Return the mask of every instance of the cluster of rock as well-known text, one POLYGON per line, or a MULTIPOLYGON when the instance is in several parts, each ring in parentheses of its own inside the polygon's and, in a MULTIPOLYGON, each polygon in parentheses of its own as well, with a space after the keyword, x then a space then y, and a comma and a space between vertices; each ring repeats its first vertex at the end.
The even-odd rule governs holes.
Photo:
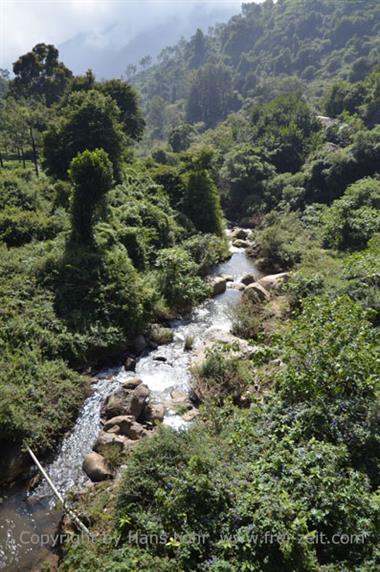
POLYGON ((245 299, 255 303, 264 303, 269 301, 271 297, 271 291, 277 291, 282 285, 288 281, 290 274, 286 272, 276 274, 268 275, 261 278, 257 279, 255 275, 250 273, 243 276, 240 282, 231 282, 230 287, 243 291, 243 299, 245 299))
POLYGON ((102 428, 93 447, 93 451, 85 456, 82 468, 93 482, 98 482, 115 477, 115 472, 109 461, 110 454, 114 455, 126 453, 142 438, 151 436, 157 424, 163 421, 165 413, 165 407, 161 404, 152 402, 149 389, 138 377, 126 381, 113 393, 106 398, 101 409, 101 418, 102 428))
POLYGON ((137 356, 141 354, 146 349, 156 349, 160 345, 164 345, 172 342, 174 338, 174 334, 171 328, 158 324, 152 324, 143 336, 142 334, 135 337, 132 353, 127 353, 124 360, 124 366, 127 371, 134 371, 137 363, 137 356))
POLYGON ((250 232, 244 229, 240 228, 235 228, 230 234, 231 241, 233 246, 239 248, 248 248, 251 244, 249 240, 250 232))

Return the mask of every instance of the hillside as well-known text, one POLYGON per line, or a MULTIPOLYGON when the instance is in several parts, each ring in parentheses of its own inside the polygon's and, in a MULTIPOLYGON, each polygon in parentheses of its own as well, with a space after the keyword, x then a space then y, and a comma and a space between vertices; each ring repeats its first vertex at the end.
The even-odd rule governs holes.
MULTIPOLYGON (((379 348, 380 302, 380 6, 370 0, 344 2, 332 0, 279 1, 243 5, 242 13, 206 35, 196 29, 191 39, 164 50, 157 63, 129 80, 99 81, 91 71, 75 76, 53 45, 39 44, 15 61, 13 78, 3 77, 0 104, 0 483, 6 485, 23 477, 34 487, 23 446, 28 443, 41 458, 55 451, 55 472, 61 463, 77 484, 89 477, 83 490, 68 496, 94 537, 87 543, 67 517, 60 526, 67 535, 52 568, 64 572, 342 572, 376 572, 379 568, 380 504, 379 348)), ((37 516, 45 523, 50 509, 28 500, 22 506, 37 516)), ((7 557, 26 549, 16 541, 7 557)))
POLYGON ((227 23, 215 26, 209 35, 198 30, 189 41, 182 41, 162 51, 157 64, 131 78, 141 93, 154 136, 162 139, 178 122, 186 120, 192 123, 203 122, 208 128, 251 101, 265 102, 277 95, 298 89, 313 96, 321 96, 326 83, 339 78, 357 82, 378 66, 380 47, 380 5, 374 0, 352 0, 345 2, 338 0, 280 0, 276 3, 268 0, 261 4, 247 3, 242 5, 242 13, 231 18, 227 23))

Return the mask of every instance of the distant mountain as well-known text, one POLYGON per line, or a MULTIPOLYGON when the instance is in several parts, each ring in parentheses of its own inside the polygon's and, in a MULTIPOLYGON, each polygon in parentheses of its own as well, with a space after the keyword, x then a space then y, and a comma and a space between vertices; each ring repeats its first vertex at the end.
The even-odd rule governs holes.
MULTIPOLYGON (((123 23, 119 22, 105 31, 99 39, 95 34, 79 34, 59 46, 61 57, 65 64, 76 73, 82 73, 90 67, 99 78, 107 78, 118 77, 125 73, 128 64, 137 64, 140 59, 148 55, 155 58, 163 48, 178 42, 181 37, 190 37, 198 27, 206 32, 209 27, 221 22, 226 22, 236 11, 236 6, 221 3, 218 5, 212 6, 205 4, 194 6, 193 10, 183 15, 168 15, 167 20, 158 24, 154 23, 128 41, 122 44, 122 33, 123 23), (122 47, 114 48, 111 41, 116 29, 119 36, 119 43, 122 47)), ((128 37, 128 25, 126 21, 125 26, 125 37, 128 37)))

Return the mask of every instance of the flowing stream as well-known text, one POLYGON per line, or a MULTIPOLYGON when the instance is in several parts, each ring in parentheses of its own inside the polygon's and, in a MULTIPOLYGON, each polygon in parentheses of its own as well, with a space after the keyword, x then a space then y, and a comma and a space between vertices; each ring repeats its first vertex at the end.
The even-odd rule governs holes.
MULTIPOLYGON (((174 320, 171 325, 174 331, 174 341, 142 355, 138 361, 135 372, 128 372, 122 367, 102 371, 96 376, 99 380, 94 387, 93 393, 85 402, 72 429, 63 439, 52 462, 45 468, 59 491, 64 495, 71 489, 78 489, 88 480, 82 469, 82 462, 85 455, 91 451, 100 427, 100 407, 103 399, 129 377, 140 377, 150 389, 156 401, 164 402, 168 399, 173 388, 188 389, 190 378, 189 365, 191 353, 184 350, 184 342, 187 336, 192 336, 195 344, 205 339, 212 329, 229 330, 231 325, 230 308, 238 302, 241 294, 237 289, 227 288, 226 292, 206 302, 194 310, 190 318, 174 320)), ((62 514, 54 508, 54 500, 46 483, 42 482, 32 494, 28 494, 23 488, 14 488, 0 493, 0 570, 9 572, 38 570, 38 564, 45 559, 50 552, 52 543, 51 538, 54 534, 62 514)), ((216 266, 211 275, 229 274, 238 282, 245 273, 258 274, 253 261, 246 255, 244 250, 231 247, 232 255, 229 260, 216 266)), ((182 418, 169 410, 163 422, 177 428, 185 424, 182 418)))

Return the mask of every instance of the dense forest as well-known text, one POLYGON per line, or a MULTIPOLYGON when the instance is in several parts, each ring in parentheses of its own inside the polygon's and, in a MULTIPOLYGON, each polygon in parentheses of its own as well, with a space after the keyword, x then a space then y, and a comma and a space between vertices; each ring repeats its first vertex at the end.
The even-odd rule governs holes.
POLYGON ((41 456, 52 450, 72 423, 89 389, 89 374, 97 368, 134 354, 138 337, 149 327, 188 313, 212 293, 206 277, 213 265, 229 257, 226 220, 251 229, 247 251, 264 274, 286 273, 287 279, 274 286, 269 299, 265 291, 247 287, 233 313, 233 334, 255 350, 244 356, 225 344, 215 344, 193 371, 192 400, 201 413, 185 432, 162 427, 129 452, 107 460, 122 469, 119 479, 98 483, 75 501, 98 541, 64 546, 59 571, 249 572, 374 572, 379 569, 380 483, 379 381, 380 269, 380 4, 371 0, 267 0, 261 4, 243 4, 241 14, 205 33, 197 29, 192 38, 169 48, 144 70, 130 69, 128 79, 98 80, 91 71, 77 77, 64 65, 55 46, 41 43, 15 61, 12 76, 3 69, 0 80, 0 452, 1 481, 12 482, 25 467, 22 444, 30 444, 41 456), (141 539, 154 535, 167 539, 164 543, 131 540, 131 532, 141 539))

